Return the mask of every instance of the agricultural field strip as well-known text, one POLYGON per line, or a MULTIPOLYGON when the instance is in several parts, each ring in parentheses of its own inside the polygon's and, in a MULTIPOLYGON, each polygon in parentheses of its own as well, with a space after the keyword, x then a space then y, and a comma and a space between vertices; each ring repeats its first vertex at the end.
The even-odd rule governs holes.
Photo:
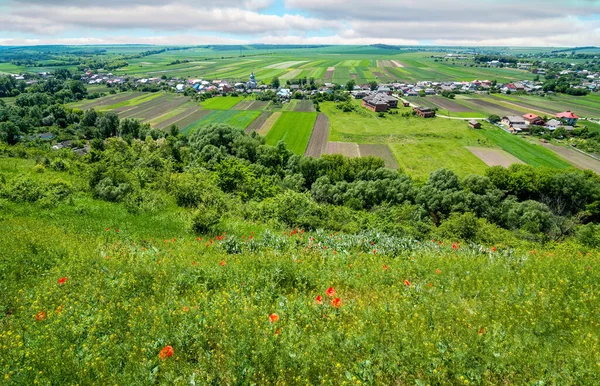
POLYGON ((248 135, 249 134, 258 130, 261 128, 273 113, 271 112, 262 112, 260 116, 253 121, 246 129, 245 131, 248 135))
POLYGON ((267 144, 276 145, 281 139, 285 142, 290 150, 297 154, 302 155, 305 153, 317 117, 317 113, 287 112, 283 112, 281 116, 267 135, 266 140, 267 144))
POLYGON ((191 107, 183 112, 171 118, 159 123, 157 123, 156 127, 160 129, 163 129, 170 126, 171 125, 183 120, 200 110, 199 106, 193 106, 195 107, 191 107))
POLYGON ((395 158, 388 145, 380 144, 359 144, 359 152, 361 157, 365 157, 370 156, 381 158, 383 159, 387 168, 394 169, 398 169, 398 164, 395 158))
POLYGON ((114 105, 115 103, 119 103, 133 99, 145 95, 142 93, 134 92, 132 93, 128 93, 118 94, 110 96, 100 98, 93 100, 88 100, 74 103, 66 105, 69 107, 78 108, 82 110, 86 110, 97 107, 114 105))
POLYGON ((358 158, 361 156, 359 146, 357 143, 347 142, 328 142, 327 150, 327 154, 331 155, 338 154, 348 157, 353 158, 358 158))
POLYGON ((307 156, 311 156, 317 158, 326 153, 328 148, 328 141, 330 122, 329 117, 323 113, 319 113, 315 122, 309 141, 305 154, 307 156))
POLYGON ((579 152, 571 148, 564 146, 558 146, 547 143, 542 144, 545 148, 549 149, 563 158, 567 160, 572 164, 579 169, 584 170, 591 170, 600 175, 600 161, 579 152))
POLYGON ((169 98, 163 100, 159 99, 153 100, 154 103, 144 108, 130 110, 123 114, 119 114, 121 118, 139 118, 145 120, 147 120, 158 117, 169 112, 169 111, 178 107, 190 101, 186 98, 181 98, 173 99, 169 98))
POLYGON ((173 122, 172 124, 176 125, 180 130, 181 131, 182 131, 192 124, 194 124, 205 116, 211 113, 211 111, 207 110, 198 110, 190 114, 183 118, 178 121, 173 122))
POLYGON ((263 136, 266 136, 275 124, 277 120, 281 117, 282 113, 280 112, 274 112, 257 131, 257 133, 263 136))
POLYGON ((465 147, 470 151, 476 156, 489 166, 497 166, 508 167, 513 164, 524 164, 524 162, 512 155, 503 150, 499 149, 492 148, 470 147, 465 147))

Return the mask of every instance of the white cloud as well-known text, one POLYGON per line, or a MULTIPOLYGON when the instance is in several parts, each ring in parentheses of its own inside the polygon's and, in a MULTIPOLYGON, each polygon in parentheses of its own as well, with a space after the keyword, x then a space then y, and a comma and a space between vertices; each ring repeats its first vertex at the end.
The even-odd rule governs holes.
MULTIPOLYGON (((245 41, 250 42, 305 44, 419 44, 424 41, 447 45, 558 45, 567 46, 600 45, 600 21, 588 17, 593 14, 600 14, 600 0, 498 0, 400 0, 284 0, 289 13, 282 15, 265 14, 266 10, 276 0, 105 0, 101 2, 76 0, 13 0, 4 4, 0 17, 0 38, 3 30, 14 36, 20 33, 35 37, 29 41, 49 42, 65 40, 76 31, 85 30, 92 36, 112 35, 116 30, 121 37, 91 38, 103 42, 127 39, 122 43, 134 43, 142 39, 170 44, 202 44, 245 41), (158 37, 126 38, 148 30, 153 31, 158 37), (180 38, 186 36, 190 41, 163 38, 175 32, 180 38), (210 43, 198 34, 215 35, 210 43), (225 35, 233 38, 216 38, 225 35)), ((83 37, 72 41, 88 41, 90 38, 83 37)))

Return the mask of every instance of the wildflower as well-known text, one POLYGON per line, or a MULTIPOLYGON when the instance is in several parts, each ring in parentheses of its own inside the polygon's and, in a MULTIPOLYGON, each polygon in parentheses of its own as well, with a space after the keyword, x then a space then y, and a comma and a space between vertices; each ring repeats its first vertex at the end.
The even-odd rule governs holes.
POLYGON ((107 227, 108 228, 105 228, 106 233, 107 232, 111 229, 107 227))
POLYGON ((119 233, 119 229, 116 229, 115 232, 118 233, 119 233))
POLYGON ((194 265, 196 265, 198 264, 194 261, 193 260, 192 265, 196 266, 194 265))
POLYGON ((442 274, 441 273, 441 270, 440 269, 436 269, 435 273, 438 275, 442 274))
POLYGON ((428 283, 428 287, 431 288, 433 286, 432 283, 428 283))
POLYGON ((279 321, 279 317, 278 314, 274 313, 270 315, 269 314, 269 319, 271 323, 277 323, 275 322, 279 321))
POLYGON ((274 335, 277 336, 281 335, 282 331, 282 329, 281 328, 277 328, 274 332, 274 335))
POLYGON ((190 310, 188 306, 184 306, 182 309, 183 312, 189 312, 189 310, 190 310))
POLYGON ((223 259, 220 263, 220 266, 223 267, 226 265, 225 259, 224 261, 223 259))
POLYGON ((58 280, 58 284, 60 285, 64 284, 67 280, 67 277, 63 277, 59 279, 58 280))
POLYGON ((35 315, 36 320, 39 321, 45 320, 47 315, 45 311, 41 311, 35 315))
POLYGON ((486 329, 482 327, 482 329, 481 327, 478 331, 478 335, 481 336, 485 334, 486 333, 486 329))
POLYGON ((339 298, 335 298, 331 301, 331 305, 335 308, 340 308, 342 304, 341 299, 339 298))
POLYGON ((321 305, 322 303, 322 296, 320 295, 318 295, 315 300, 317 304, 321 305))
POLYGON ((61 305, 57 307, 55 311, 55 313, 59 314, 63 311, 64 307, 65 306, 61 305))
POLYGON ((390 268, 386 265, 384 265, 383 268, 384 271, 388 271, 389 269, 390 268))
POLYGON ((336 293, 335 289, 333 287, 329 287, 326 291, 326 295, 329 297, 333 297, 336 293))
POLYGON ((497 248, 496 247, 492 247, 491 251, 492 249, 492 252, 496 252, 497 250, 497 248))
POLYGON ((160 360, 164 360, 170 357, 174 354, 174 350, 172 346, 166 346, 160 351, 159 356, 160 360))
POLYGON ((452 245, 452 249, 457 250, 459 248, 458 244, 454 243, 452 245))
POLYGON ((377 252, 374 248, 373 253, 375 256, 377 252))
POLYGON ((404 285, 408 287, 411 285, 410 281, 408 280, 404 280, 404 285))

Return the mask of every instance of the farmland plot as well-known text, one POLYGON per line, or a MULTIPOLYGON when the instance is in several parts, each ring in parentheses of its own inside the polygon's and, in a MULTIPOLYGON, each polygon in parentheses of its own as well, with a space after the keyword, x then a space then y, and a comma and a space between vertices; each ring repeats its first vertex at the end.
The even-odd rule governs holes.
POLYGON ((499 149, 486 148, 476 147, 467 147, 467 149, 489 166, 497 166, 508 167, 513 164, 523 164, 525 163, 512 155, 503 150, 499 149))
POLYGON ((287 112, 283 112, 273 127, 266 136, 266 142, 270 145, 276 145, 281 139, 285 142, 289 150, 302 156, 305 152, 317 117, 317 113, 287 112))
POLYGON ((294 109, 294 111, 299 112, 315 112, 315 110, 313 102, 309 100, 299 100, 294 109))
POLYGON ((233 126, 234 127, 242 129, 246 129, 261 113, 257 111, 241 111, 230 110, 226 111, 212 111, 207 115, 203 117, 198 121, 184 129, 184 134, 198 128, 210 124, 217 124, 221 123, 233 126))
POLYGON ((199 106, 194 106, 166 120, 156 123, 155 126, 160 129, 166 128, 174 124, 181 128, 178 124, 185 119, 199 112, 200 110, 199 106))
POLYGON ((254 132, 259 130, 271 116, 274 113, 270 112, 262 112, 260 116, 253 121, 245 130, 247 134, 254 132))
POLYGON ((327 153, 328 147, 328 141, 330 121, 326 114, 320 113, 317 118, 306 150, 304 155, 313 157, 318 158, 323 154, 327 153))
POLYGON ((144 94, 137 92, 133 92, 129 93, 124 93, 91 100, 82 101, 70 104, 67 106, 74 108, 78 108, 82 110, 86 110, 99 107, 112 105, 140 97, 140 96, 144 94))
POLYGON ((179 128, 182 133, 187 134, 194 124, 201 119, 212 112, 208 110, 197 110, 191 114, 173 123, 179 128))
POLYGON ((398 164, 395 158, 388 145, 380 144, 360 144, 359 147, 360 157, 367 157, 369 156, 381 158, 383 159, 387 168, 392 169, 398 169, 398 164))
POLYGON ((230 110, 235 106, 244 99, 241 97, 215 97, 206 100, 201 103, 202 108, 209 110, 230 110))
POLYGON ((267 136, 267 135, 280 117, 282 113, 280 112, 275 112, 269 117, 268 117, 264 124, 258 129, 257 130, 258 134, 262 135, 263 136, 267 136))
POLYGON ((352 158, 356 158, 360 157, 359 145, 355 143, 345 142, 329 142, 328 147, 327 154, 333 155, 334 154, 339 154, 348 157, 352 158))
POLYGON ((119 114, 120 118, 136 118, 144 120, 149 120, 161 116, 178 107, 190 101, 189 99, 184 97, 176 98, 166 96, 155 99, 150 102, 140 105, 137 107, 126 111, 121 114, 119 114))

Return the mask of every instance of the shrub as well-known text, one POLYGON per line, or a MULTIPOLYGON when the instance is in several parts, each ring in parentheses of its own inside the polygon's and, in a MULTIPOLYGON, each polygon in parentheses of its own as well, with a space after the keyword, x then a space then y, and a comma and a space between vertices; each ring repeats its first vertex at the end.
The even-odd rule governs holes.
POLYGON ((220 215, 216 209, 212 208, 208 208, 201 204, 193 214, 191 220, 191 227, 192 231, 198 234, 202 234, 217 233, 217 226, 220 220, 220 215))

